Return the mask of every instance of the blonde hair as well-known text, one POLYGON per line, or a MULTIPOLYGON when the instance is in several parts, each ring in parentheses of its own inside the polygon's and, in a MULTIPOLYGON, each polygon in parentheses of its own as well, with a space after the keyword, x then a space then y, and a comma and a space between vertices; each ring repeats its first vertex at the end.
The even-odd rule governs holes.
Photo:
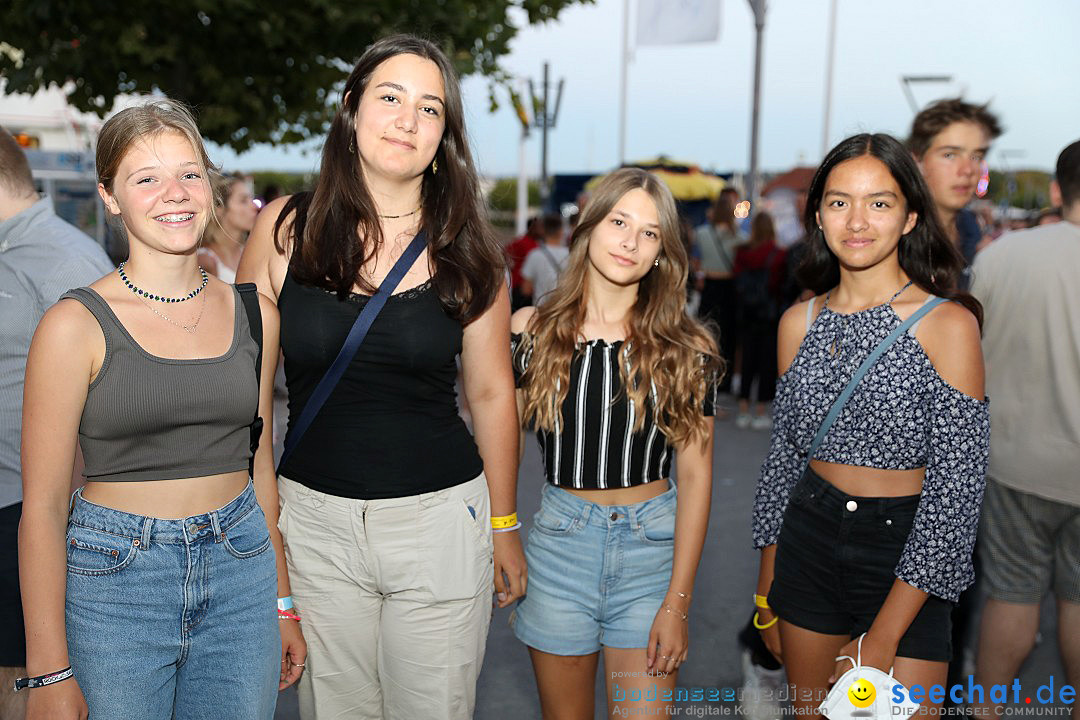
POLYGON ((210 181, 213 194, 214 213, 203 234, 202 245, 211 249, 223 246, 228 242, 238 242, 226 234, 220 219, 225 215, 229 199, 234 188, 238 185, 246 182, 245 178, 237 173, 224 174, 212 171, 210 181))
POLYGON ((168 131, 180 133, 189 141, 195 152, 203 177, 216 168, 210 160, 196 122, 190 110, 180 101, 164 98, 149 100, 141 104, 121 110, 104 123, 98 136, 96 152, 96 163, 98 182, 111 193, 116 174, 123 159, 133 144, 147 137, 152 137, 168 131))
MULTIPOLYGON (((122 161, 133 145, 143 139, 155 137, 167 132, 177 132, 188 140, 195 153, 203 180, 209 188, 208 175, 216 170, 208 155, 202 138, 193 115, 186 105, 178 101, 165 98, 156 98, 119 111, 105 122, 98 135, 95 159, 98 181, 109 193, 113 193, 113 184, 122 161)), ((127 232, 119 216, 106 211, 106 220, 112 229, 127 243, 127 232)))
MULTIPOLYGON (((656 205, 659 218, 661 248, 656 265, 639 282, 637 299, 630 313, 619 370, 626 396, 638 407, 646 407, 653 388, 656 394, 652 409, 653 419, 671 443, 678 446, 705 436, 709 422, 702 412, 703 402, 723 370, 714 339, 699 322, 686 312, 687 253, 681 238, 678 213, 671 192, 655 175, 636 168, 624 168, 609 175, 596 187, 571 237, 571 251, 558 285, 539 306, 518 352, 532 353, 522 380, 525 419, 536 428, 554 432, 562 425, 561 408, 567 396, 571 362, 585 318, 588 275, 588 248, 590 235, 626 193, 637 188, 647 192, 656 205)), ((634 431, 640 431, 644 424, 644 413, 636 414, 634 431)))

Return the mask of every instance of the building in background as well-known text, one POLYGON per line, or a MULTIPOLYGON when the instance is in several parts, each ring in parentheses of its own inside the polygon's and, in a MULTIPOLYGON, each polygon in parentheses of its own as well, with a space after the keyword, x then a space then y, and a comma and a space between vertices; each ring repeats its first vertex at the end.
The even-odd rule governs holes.
POLYGON ((25 150, 38 190, 51 198, 57 215, 107 246, 107 232, 103 207, 97 193, 94 157, 94 142, 103 120, 92 114, 82 113, 69 106, 62 90, 54 87, 31 96, 22 94, 6 94, 0 79, 0 124, 11 133, 25 150))

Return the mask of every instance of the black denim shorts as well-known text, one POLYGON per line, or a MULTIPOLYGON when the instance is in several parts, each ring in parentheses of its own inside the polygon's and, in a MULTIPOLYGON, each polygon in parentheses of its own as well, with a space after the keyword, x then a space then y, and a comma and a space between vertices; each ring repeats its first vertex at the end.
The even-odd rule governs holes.
MULTIPOLYGON (((792 490, 777 545, 774 580, 768 598, 769 605, 784 620, 804 629, 826 634, 856 636, 868 630, 895 582, 895 569, 911 529, 921 496, 869 498, 846 495, 808 468, 805 474, 792 490)), ((946 662, 951 659, 951 602, 930 595, 898 645, 897 657, 946 662)))

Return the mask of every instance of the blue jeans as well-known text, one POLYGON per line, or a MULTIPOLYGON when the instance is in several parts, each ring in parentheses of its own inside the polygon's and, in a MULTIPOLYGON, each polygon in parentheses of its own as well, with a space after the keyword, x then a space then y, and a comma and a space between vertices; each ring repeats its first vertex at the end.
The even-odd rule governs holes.
POLYGON ((524 643, 543 652, 560 655, 585 655, 599 651, 601 647, 646 648, 652 625, 670 583, 673 561, 676 501, 676 489, 673 483, 665 493, 632 505, 599 505, 545 482, 540 506, 525 548, 529 574, 527 592, 510 619, 516 636, 524 643))
POLYGON ((265 519, 250 483, 240 495, 218 510, 182 519, 166 520, 131 514, 96 505, 82 498, 81 490, 74 494, 67 535, 66 629, 71 665, 88 704, 90 720, 270 720, 274 714, 280 665, 280 637, 276 609, 276 567, 265 519))

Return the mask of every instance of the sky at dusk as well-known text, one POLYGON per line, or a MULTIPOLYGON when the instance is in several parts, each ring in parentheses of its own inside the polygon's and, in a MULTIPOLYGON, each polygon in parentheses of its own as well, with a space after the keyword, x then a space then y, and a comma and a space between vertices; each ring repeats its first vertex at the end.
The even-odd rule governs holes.
MULTIPOLYGON (((970 101, 989 101, 1006 128, 989 157, 992 168, 1051 168, 1060 149, 1080 137, 1080 46, 1080 0, 838 0, 830 145, 855 132, 880 131, 906 136, 913 114, 900 83, 901 75, 952 75, 952 83, 916 84, 911 89, 919 104, 962 93, 970 101)), ((634 160, 663 154, 724 172, 748 168, 754 43, 753 15, 747 0, 721 0, 720 38, 714 43, 636 47, 628 70, 627 159, 634 160)), ((596 4, 570 7, 556 22, 521 29, 502 61, 508 71, 539 84, 542 62, 549 61, 553 79, 566 78, 558 125, 549 134, 549 172, 600 172, 617 165, 620 48, 624 0, 597 0, 596 4)), ((762 169, 780 171, 797 164, 815 164, 821 158, 829 0, 769 0, 765 27, 760 155, 762 169)), ((480 170, 489 176, 518 174, 520 125, 501 90, 502 108, 488 112, 488 82, 481 77, 464 80, 467 126, 480 170)), ((238 158, 224 149, 215 155, 229 169, 315 169, 318 151, 259 147, 238 158)), ((539 175, 540 139, 535 131, 526 145, 528 174, 539 175)), ((636 2, 630 0, 632 38, 636 2)))

